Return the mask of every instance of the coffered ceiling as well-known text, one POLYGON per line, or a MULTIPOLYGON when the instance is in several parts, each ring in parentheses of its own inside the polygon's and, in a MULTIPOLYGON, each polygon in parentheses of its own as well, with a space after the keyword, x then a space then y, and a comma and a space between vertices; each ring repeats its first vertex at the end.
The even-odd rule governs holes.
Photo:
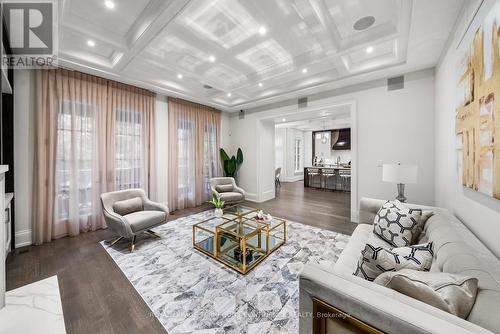
POLYGON ((349 84, 430 67, 435 65, 462 5, 463 0, 245 0, 64 0, 60 2, 59 26, 60 40, 59 59, 62 66, 137 85, 166 95, 180 97, 230 111, 244 109, 287 98, 296 97, 349 84))
POLYGON ((351 126, 350 105, 340 105, 332 108, 311 111, 307 113, 294 113, 282 117, 274 118, 272 120, 277 128, 290 128, 303 131, 316 131, 347 128, 351 126))

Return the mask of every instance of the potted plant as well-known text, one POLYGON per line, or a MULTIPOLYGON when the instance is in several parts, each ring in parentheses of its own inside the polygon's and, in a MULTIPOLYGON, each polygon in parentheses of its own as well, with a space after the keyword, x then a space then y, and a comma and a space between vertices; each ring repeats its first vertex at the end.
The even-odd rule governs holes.
POLYGON ((223 210, 225 203, 222 199, 219 198, 214 194, 211 201, 209 202, 215 206, 215 210, 214 213, 215 217, 219 218, 223 216, 223 210))
POLYGON ((235 178, 238 170, 243 161, 243 154, 241 148, 238 148, 236 156, 234 156, 234 155, 230 158, 223 148, 221 148, 220 153, 223 165, 225 176, 235 178))

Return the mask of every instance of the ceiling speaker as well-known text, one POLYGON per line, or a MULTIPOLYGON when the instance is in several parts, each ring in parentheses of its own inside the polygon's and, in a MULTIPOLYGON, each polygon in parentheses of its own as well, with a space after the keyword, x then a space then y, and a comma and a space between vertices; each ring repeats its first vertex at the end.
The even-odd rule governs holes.
POLYGON ((366 16, 361 18, 354 23, 353 28, 358 31, 362 31, 367 29, 371 27, 375 22, 375 18, 372 16, 366 16))
POLYGON ((402 89, 404 88, 404 76, 397 76, 399 77, 388 78, 387 81, 387 90, 390 91, 402 89))
POLYGON ((307 107, 308 103, 308 98, 306 97, 302 97, 304 98, 299 98, 298 101, 298 109, 307 107))

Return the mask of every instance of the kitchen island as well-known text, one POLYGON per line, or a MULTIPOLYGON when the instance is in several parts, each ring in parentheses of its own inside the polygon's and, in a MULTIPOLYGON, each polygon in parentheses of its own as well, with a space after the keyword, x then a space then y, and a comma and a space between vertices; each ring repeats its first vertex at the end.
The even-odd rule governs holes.
POLYGON ((321 189, 325 189, 343 191, 350 191, 351 167, 344 165, 328 165, 326 166, 318 166, 304 167, 304 187, 311 187, 321 189))

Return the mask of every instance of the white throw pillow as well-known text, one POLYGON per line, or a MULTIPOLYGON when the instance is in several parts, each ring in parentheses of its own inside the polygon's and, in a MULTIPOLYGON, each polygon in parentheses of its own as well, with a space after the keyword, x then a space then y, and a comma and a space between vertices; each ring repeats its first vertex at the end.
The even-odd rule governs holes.
POLYGON ((374 228, 373 232, 393 246, 400 247, 412 245, 418 238, 423 229, 422 222, 422 210, 417 210, 408 208, 402 203, 396 200, 397 201, 387 201, 379 210, 374 220, 374 228))
POLYGON ((372 281, 376 279, 381 274, 385 272, 397 271, 403 269, 411 269, 421 271, 429 271, 431 267, 433 257, 432 242, 431 243, 411 246, 388 249, 381 247, 375 247, 367 243, 358 261, 357 267, 353 275, 372 281))
POLYGON ((390 272, 382 274, 375 279, 375 283, 385 286, 406 295, 421 301, 462 318, 466 319, 474 305, 477 293, 479 279, 461 275, 442 272, 424 272, 405 269, 397 272, 390 272))

